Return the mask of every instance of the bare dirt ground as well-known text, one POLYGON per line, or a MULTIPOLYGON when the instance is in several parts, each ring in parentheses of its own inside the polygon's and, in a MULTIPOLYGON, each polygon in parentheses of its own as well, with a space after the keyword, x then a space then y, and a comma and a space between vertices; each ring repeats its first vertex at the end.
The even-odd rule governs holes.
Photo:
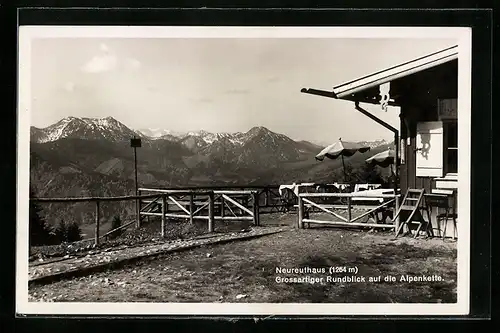
MULTIPOLYGON (((46 246, 37 246, 31 248, 30 262, 46 262, 54 258, 58 258, 85 253, 85 254, 115 248, 130 247, 144 245, 158 244, 166 241, 188 239, 209 234, 206 221, 196 221, 192 225, 183 220, 169 220, 167 223, 164 237, 161 237, 161 223, 160 219, 152 219, 148 221, 144 221, 141 228, 136 230, 133 224, 118 236, 100 240, 100 244, 96 246, 93 238, 77 242, 46 246)), ((230 232, 237 232, 251 227, 251 221, 237 221, 225 222, 217 221, 214 225, 214 232, 217 234, 222 234, 230 232)), ((109 223, 106 228, 102 229, 102 234, 110 229, 109 223)), ((83 227, 87 230, 94 226, 87 225, 83 227)))
MULTIPOLYGON (((36 285, 29 288, 30 301, 84 302, 300 302, 343 303, 347 302, 384 303, 441 303, 456 302, 456 244, 436 239, 413 239, 406 236, 393 240, 393 232, 372 232, 335 228, 316 228, 307 229, 294 229, 256 239, 217 245, 209 245, 184 252, 166 254, 152 259, 146 259, 116 270, 111 270, 83 277, 60 281, 45 285, 36 285), (366 277, 366 282, 286 283, 277 283, 276 277, 302 277, 306 276, 319 278, 351 276, 366 277), (341 267, 340 271, 333 274, 278 274, 276 268, 318 268, 341 267), (411 282, 401 281, 401 276, 420 276, 422 275, 439 277, 442 281, 411 282), (382 279, 388 275, 395 276, 396 282, 386 282, 382 279), (379 277, 383 280, 379 282, 368 282, 369 277, 379 277), (341 270, 357 267, 357 273, 341 270)), ((269 216, 262 219, 262 225, 296 225, 296 214, 269 216)))

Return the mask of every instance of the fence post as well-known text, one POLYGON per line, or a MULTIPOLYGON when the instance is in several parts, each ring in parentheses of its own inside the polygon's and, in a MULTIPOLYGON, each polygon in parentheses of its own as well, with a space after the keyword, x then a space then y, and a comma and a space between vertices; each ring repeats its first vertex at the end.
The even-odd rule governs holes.
POLYGON ((304 206, 302 198, 300 195, 297 197, 298 205, 298 227, 299 229, 303 229, 303 224, 304 210, 304 206))
POLYGON ((193 212, 194 214, 194 196, 193 192, 190 192, 189 200, 190 204, 189 206, 190 208, 190 224, 193 224, 194 217, 193 212))
MULTIPOLYGON (((394 216, 396 216, 397 212, 398 211, 400 202, 399 201, 399 195, 398 197, 396 192, 395 203, 394 212, 394 216)), ((400 223, 400 219, 398 215, 395 220, 395 232, 396 236, 399 229, 400 223)))
POLYGON ((224 196, 222 193, 220 196, 221 209, 220 216, 223 217, 225 216, 225 203, 224 196))
POLYGON ((99 202, 100 201, 96 200, 95 220, 95 244, 96 246, 99 245, 99 236, 100 230, 99 232, 100 227, 100 223, 99 208, 99 202))
MULTIPOLYGON (((137 197, 135 201, 136 205, 135 209, 136 211, 136 228, 140 228, 141 226, 140 212, 141 208, 140 206, 141 204, 141 199, 140 201, 137 197)), ((139 191, 135 193, 139 195, 140 195, 141 191, 139 191)))
POLYGON ((208 232, 213 232, 214 218, 214 193, 215 192, 211 191, 209 193, 209 208, 208 212, 209 216, 208 221, 208 232))
POLYGON ((255 226, 259 226, 260 225, 259 206, 259 194, 256 190, 255 192, 252 192, 253 206, 253 221, 255 226))
POLYGON ((269 190, 270 192, 269 188, 266 188, 264 191, 265 195, 264 202, 264 206, 267 207, 268 207, 269 203, 269 193, 270 195, 269 190))
POLYGON ((162 196, 161 212, 162 210, 161 223, 161 235, 163 239, 165 237, 166 223, 166 215, 165 217, 166 211, 166 196, 164 193, 162 196))
POLYGON ((348 222, 351 222, 352 217, 351 206, 351 197, 349 194, 348 199, 348 208, 347 206, 348 214, 348 222))

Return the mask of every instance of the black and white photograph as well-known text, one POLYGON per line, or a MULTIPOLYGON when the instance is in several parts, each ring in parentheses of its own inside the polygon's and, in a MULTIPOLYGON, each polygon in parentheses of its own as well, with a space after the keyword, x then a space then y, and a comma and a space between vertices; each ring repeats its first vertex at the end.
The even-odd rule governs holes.
POLYGON ((248 27, 20 26, 19 35, 17 283, 17 312, 29 314, 230 314, 322 315, 345 314, 467 314, 469 309, 470 189, 471 35, 469 28, 351 27, 248 27))

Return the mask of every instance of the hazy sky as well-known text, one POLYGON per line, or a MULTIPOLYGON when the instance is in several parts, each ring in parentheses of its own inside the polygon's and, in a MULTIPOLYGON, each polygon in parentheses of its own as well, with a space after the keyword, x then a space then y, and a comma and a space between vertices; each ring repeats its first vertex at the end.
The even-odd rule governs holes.
MULTIPOLYGON (((163 128, 177 131, 204 130, 216 132, 229 132, 246 131, 254 126, 263 126, 292 138, 331 143, 341 137, 346 140, 372 140, 382 138, 391 139, 393 134, 354 109, 354 103, 300 93, 302 87, 331 90, 333 86, 456 44, 455 40, 433 39, 234 39, 153 38, 146 39, 45 38, 33 40, 31 60, 31 108, 32 126, 45 127, 67 116, 88 117, 114 117, 131 128, 163 128)), ((398 110, 390 108, 386 114, 379 106, 366 105, 366 109, 398 128, 398 110)))

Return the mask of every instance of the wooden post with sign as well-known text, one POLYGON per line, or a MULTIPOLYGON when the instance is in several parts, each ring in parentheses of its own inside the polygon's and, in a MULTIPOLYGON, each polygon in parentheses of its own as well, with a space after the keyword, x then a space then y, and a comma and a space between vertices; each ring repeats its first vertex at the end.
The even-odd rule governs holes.
MULTIPOLYGON (((137 156, 136 149, 140 147, 141 147, 141 139, 135 136, 130 140, 130 144, 134 151, 134 160, 135 182, 135 195, 138 196, 138 185, 137 164, 137 156)), ((136 228, 140 228, 141 224, 140 215, 139 199, 136 199, 136 228)))

